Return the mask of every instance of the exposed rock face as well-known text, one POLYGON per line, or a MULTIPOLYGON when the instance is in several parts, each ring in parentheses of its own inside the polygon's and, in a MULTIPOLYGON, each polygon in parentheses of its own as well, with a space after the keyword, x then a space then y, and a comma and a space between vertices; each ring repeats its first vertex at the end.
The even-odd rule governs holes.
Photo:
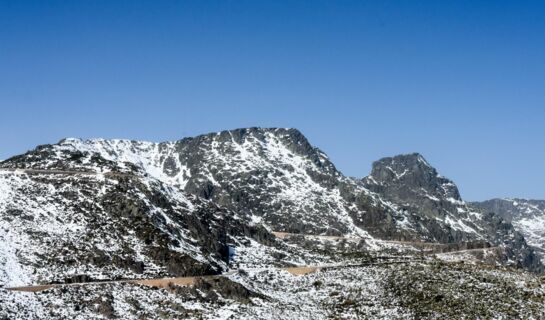
POLYGON ((398 209, 407 213, 407 225, 425 236, 426 240, 446 243, 484 239, 479 227, 475 224, 482 222, 482 216, 480 212, 468 207, 462 200, 455 184, 450 180, 439 175, 437 171, 420 155, 415 153, 382 159, 374 163, 371 174, 363 180, 365 187, 379 194, 387 200, 396 204, 398 209))
POLYGON ((398 209, 407 213, 406 226, 415 230, 427 240, 448 243, 454 243, 479 240, 491 242, 492 244, 505 246, 506 250, 505 261, 516 257, 520 265, 536 270, 542 269, 532 249, 527 246, 523 236, 514 229, 512 225, 501 216, 487 213, 463 201, 456 185, 450 180, 440 175, 420 154, 415 153, 406 155, 384 158, 374 163, 371 174, 362 180, 366 188, 379 194, 386 200, 395 204, 398 209))
POLYGON ((223 132, 179 141, 175 147, 179 157, 180 167, 188 168, 190 175, 185 186, 186 191, 204 197, 233 210, 242 211, 254 216, 262 217, 263 221, 276 229, 310 233, 336 233, 361 232, 351 221, 347 203, 341 199, 337 186, 343 178, 323 152, 313 147, 299 131, 292 129, 265 129, 251 128, 223 132))
POLYGON ((372 172, 366 179, 369 185, 381 193, 398 200, 403 201, 413 199, 416 195, 418 198, 425 197, 431 200, 440 199, 451 199, 451 202, 458 201, 462 201, 459 192, 455 184, 450 180, 442 176, 425 160, 423 156, 417 153, 401 155, 381 159, 373 163, 372 172))
POLYGON ((541 200, 511 199, 493 199, 488 201, 471 203, 473 205, 480 208, 485 211, 494 213, 512 224, 516 230, 522 234, 528 243, 538 254, 543 262, 545 259, 545 201, 541 200))

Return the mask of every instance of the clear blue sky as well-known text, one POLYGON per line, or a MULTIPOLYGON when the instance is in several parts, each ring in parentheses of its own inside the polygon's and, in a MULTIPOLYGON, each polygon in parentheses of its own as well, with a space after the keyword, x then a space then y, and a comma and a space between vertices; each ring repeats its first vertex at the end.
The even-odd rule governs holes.
POLYGON ((455 180, 467 201, 507 196, 545 199, 545 1, 142 1, 0 1, 0 159, 23 152, 39 144, 55 142, 64 137, 128 138, 161 141, 239 127, 296 127, 331 157, 341 171, 350 176, 366 176, 375 159, 401 153, 420 152, 444 175, 455 180))

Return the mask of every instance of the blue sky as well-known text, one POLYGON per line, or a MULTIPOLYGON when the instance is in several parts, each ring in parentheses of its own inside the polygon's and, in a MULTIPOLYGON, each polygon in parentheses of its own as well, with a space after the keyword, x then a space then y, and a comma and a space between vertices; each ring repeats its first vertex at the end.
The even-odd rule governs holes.
POLYGON ((456 181, 467 201, 507 196, 545 199, 545 3, 541 1, 130 1, 0 1, 0 159, 23 152, 39 144, 55 142, 64 137, 130 138, 155 141, 172 140, 207 132, 251 126, 274 127, 296 127, 331 157, 341 171, 350 176, 366 176, 374 160, 399 153, 420 152, 444 175, 456 181))

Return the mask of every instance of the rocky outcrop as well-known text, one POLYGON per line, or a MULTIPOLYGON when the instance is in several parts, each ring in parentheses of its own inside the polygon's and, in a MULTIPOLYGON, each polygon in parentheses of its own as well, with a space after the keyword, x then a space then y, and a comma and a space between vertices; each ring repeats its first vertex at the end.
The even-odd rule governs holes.
POLYGON ((476 223, 480 222, 482 218, 480 212, 472 210, 463 202, 456 186, 452 181, 439 175, 437 171, 418 153, 406 155, 401 155, 394 157, 384 158, 373 163, 371 174, 362 180, 366 188, 377 193, 386 200, 395 204, 399 210, 407 213, 405 223, 423 236, 425 240, 449 243, 476 240, 483 238, 476 223))
POLYGON ((542 267, 532 248, 527 245, 523 235, 517 231, 505 217, 488 212, 463 201, 457 187, 454 182, 442 176, 418 153, 405 155, 384 158, 374 163, 371 174, 362 180, 366 188, 377 193, 386 200, 395 204, 398 209, 407 213, 406 225, 414 229, 427 240, 445 243, 457 243, 480 240, 504 247, 503 262, 516 261, 516 265, 540 272, 542 267))

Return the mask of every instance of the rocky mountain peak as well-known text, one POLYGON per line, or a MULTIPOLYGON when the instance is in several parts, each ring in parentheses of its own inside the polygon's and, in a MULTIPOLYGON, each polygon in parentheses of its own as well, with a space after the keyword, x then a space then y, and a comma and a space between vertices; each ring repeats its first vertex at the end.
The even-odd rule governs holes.
POLYGON ((9 159, 3 166, 15 168, 55 169, 100 172, 118 171, 149 176, 185 192, 207 199, 232 210, 264 217, 264 221, 281 229, 295 231, 322 232, 326 230, 339 233, 353 231, 360 232, 349 218, 348 205, 341 198, 337 185, 344 179, 325 154, 311 144, 301 132, 295 129, 251 127, 205 134, 176 141, 156 143, 152 142, 112 139, 66 139, 54 145, 45 145, 23 155, 9 159), (294 214, 300 219, 293 219, 294 214))
POLYGON ((383 158, 373 163, 371 174, 364 179, 365 183, 373 187, 371 188, 383 190, 388 189, 396 189, 401 186, 404 189, 411 189, 424 192, 428 196, 437 198, 452 199, 456 201, 461 201, 461 199, 457 186, 450 180, 440 175, 435 168, 431 166, 421 154, 417 153, 413 153, 383 158))
POLYGON ((334 168, 333 164, 328 159, 324 152, 311 144, 308 140, 298 129, 292 128, 266 128, 253 127, 249 128, 241 128, 232 130, 220 131, 222 132, 208 134, 194 138, 198 140, 213 140, 223 144, 228 143, 235 143, 240 145, 257 144, 265 144, 270 143, 272 139, 281 144, 288 150, 294 154, 307 158, 319 167, 327 167, 334 168))
POLYGON ((408 213, 410 224, 416 229, 421 228, 423 233, 428 233, 434 241, 447 242, 458 242, 470 239, 479 238, 479 229, 477 220, 481 219, 481 214, 471 209, 462 200, 455 184, 450 180, 438 174, 437 170, 426 161, 423 156, 417 153, 384 158, 374 162, 371 174, 362 180, 366 188, 381 195, 386 200, 396 204, 397 208, 408 213))

